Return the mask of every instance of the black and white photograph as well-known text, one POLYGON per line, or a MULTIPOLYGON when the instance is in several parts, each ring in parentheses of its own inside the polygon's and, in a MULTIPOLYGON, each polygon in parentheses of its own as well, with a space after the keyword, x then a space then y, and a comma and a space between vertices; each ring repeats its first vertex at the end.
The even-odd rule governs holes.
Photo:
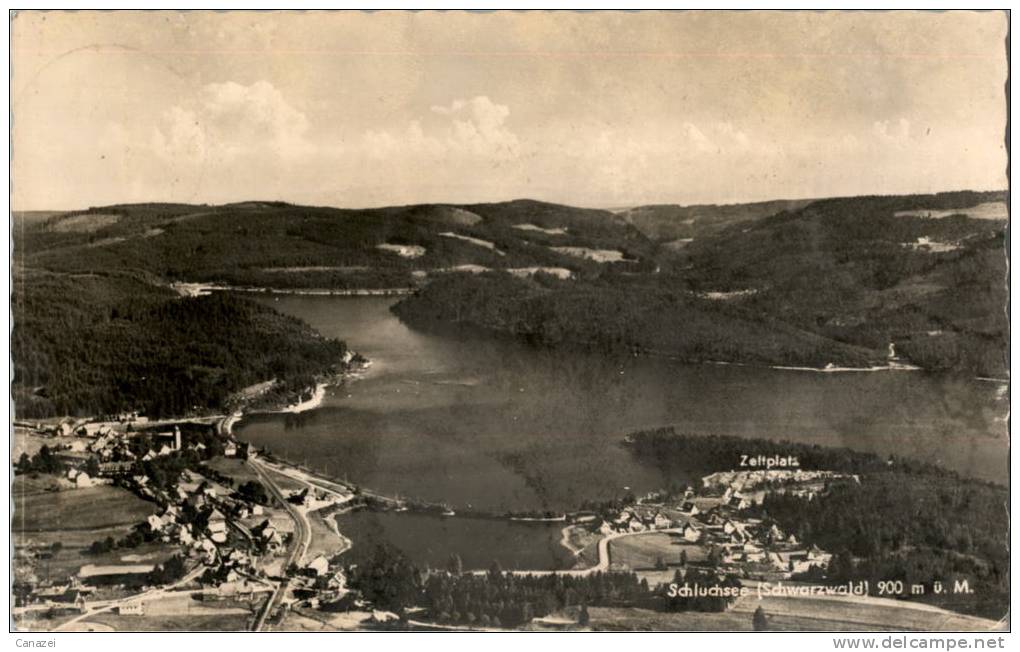
MULTIPOLYGON (((607 632, 827 633, 821 647, 915 647, 906 634, 968 636, 974 647, 999 648, 1010 631, 1010 10, 484 10, 27 10, 9 11, 10 633, 23 646, 93 650, 85 633, 607 632)), ((365 639, 302 636, 321 647, 365 639)))

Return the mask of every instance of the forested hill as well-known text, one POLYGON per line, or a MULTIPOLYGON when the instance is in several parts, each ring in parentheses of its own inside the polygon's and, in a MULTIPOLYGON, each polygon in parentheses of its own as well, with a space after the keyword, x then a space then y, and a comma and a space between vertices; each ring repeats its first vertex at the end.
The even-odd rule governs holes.
POLYGON ((98 415, 138 409, 150 417, 175 416, 221 409, 229 395, 246 386, 273 378, 298 391, 313 382, 314 375, 337 371, 346 350, 344 342, 322 338, 304 323, 247 300, 223 294, 185 299, 144 279, 129 274, 69 275, 24 270, 15 274, 13 291, 14 329, 12 337, 15 411, 18 418, 63 415, 98 415))
POLYGON ((1004 377, 1007 350, 1005 228, 1005 192, 956 192, 943 194, 783 201, 728 206, 642 207, 616 213, 527 200, 473 205, 432 204, 358 210, 299 206, 278 202, 247 202, 217 206, 173 204, 115 205, 16 221, 15 264, 20 269, 79 275, 131 271, 160 281, 199 281, 273 288, 416 288, 420 291, 397 307, 401 318, 424 327, 457 323, 515 334, 545 345, 573 345, 669 355, 683 360, 807 366, 878 366, 892 362, 960 373, 1004 377), (690 237, 663 241, 682 232, 690 237))
POLYGON ((396 308, 400 317, 423 326, 455 322, 518 334, 549 345, 570 344, 667 354, 691 361, 718 361, 823 367, 828 364, 852 366, 910 363, 929 369, 1005 377, 1008 345, 1005 239, 1005 193, 958 192, 935 195, 847 198, 815 201, 798 209, 731 225, 676 250, 661 247, 656 254, 657 271, 636 275, 618 267, 603 269, 599 276, 562 281, 550 278, 454 277, 430 284, 396 308))
POLYGON ((714 234, 730 225, 765 218, 783 211, 793 211, 810 204, 813 200, 775 200, 762 202, 730 204, 680 205, 648 205, 615 211, 619 217, 633 225, 650 238, 677 249, 694 240, 714 234))
POLYGON ((333 288, 406 287, 427 276, 463 268, 512 269, 555 268, 582 275, 598 274, 605 265, 583 255, 588 251, 610 251, 617 264, 633 271, 654 268, 654 246, 640 231, 606 211, 579 208, 526 200, 499 203, 455 206, 434 204, 359 210, 298 206, 277 202, 249 202, 219 206, 168 204, 113 205, 23 222, 18 234, 18 259, 28 266, 66 272, 101 272, 113 269, 143 270, 170 280, 204 281, 275 288, 333 288))

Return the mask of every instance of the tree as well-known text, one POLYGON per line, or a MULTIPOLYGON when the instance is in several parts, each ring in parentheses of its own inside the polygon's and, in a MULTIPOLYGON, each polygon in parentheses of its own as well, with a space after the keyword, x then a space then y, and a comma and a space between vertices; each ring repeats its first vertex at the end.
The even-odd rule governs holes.
POLYGON ((458 554, 454 553, 450 555, 448 562, 448 571, 457 577, 463 573, 463 565, 462 560, 458 554))
POLYGON ((767 617, 763 608, 760 606, 753 612, 752 623, 754 631, 766 631, 768 628, 767 617))
POLYGON ((655 564, 655 570, 666 570, 667 566, 662 556, 657 556, 655 564))
POLYGON ((503 570, 498 560, 493 560, 488 571, 490 579, 496 580, 501 579, 503 574, 503 570))
POLYGON ((263 505, 269 504, 270 500, 268 495, 263 485, 259 482, 251 480, 244 483, 236 490, 239 497, 246 501, 263 505))
POLYGON ((708 558, 708 563, 714 567, 718 567, 722 562, 722 553, 719 547, 715 545, 713 545, 709 553, 708 558))
POLYGON ((590 623, 590 616, 586 605, 582 605, 578 618, 578 625, 583 627, 587 627, 590 623))
POLYGON ((688 562, 688 557, 686 549, 681 551, 680 558, 680 567, 686 567, 688 562))
POLYGON ((55 555, 60 552, 63 546, 62 542, 56 541, 51 544, 50 548, 53 555, 55 555))

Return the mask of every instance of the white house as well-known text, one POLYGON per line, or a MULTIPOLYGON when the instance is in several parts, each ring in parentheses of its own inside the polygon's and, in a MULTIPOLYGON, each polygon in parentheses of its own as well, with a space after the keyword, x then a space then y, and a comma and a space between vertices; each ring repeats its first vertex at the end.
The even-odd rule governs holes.
POLYGON ((682 535, 686 541, 697 542, 701 536, 701 530, 695 526, 692 522, 688 522, 683 526, 682 535))
POLYGON ((329 563, 325 556, 320 555, 307 564, 306 568, 307 568, 315 572, 316 576, 321 576, 327 573, 329 569, 329 563))

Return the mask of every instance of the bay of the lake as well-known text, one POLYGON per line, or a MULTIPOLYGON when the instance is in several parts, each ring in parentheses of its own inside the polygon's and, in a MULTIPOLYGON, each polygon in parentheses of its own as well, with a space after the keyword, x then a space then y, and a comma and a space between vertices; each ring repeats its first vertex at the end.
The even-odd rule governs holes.
MULTIPOLYGON (((362 378, 328 390, 322 407, 305 413, 248 416, 234 429, 238 437, 333 477, 343 478, 380 492, 445 503, 455 508, 491 511, 577 509, 583 502, 656 489, 687 478, 667 478, 657 469, 637 463, 620 443, 627 432, 671 424, 680 432, 788 440, 913 457, 942 465, 962 474, 1005 484, 1008 480, 1007 393, 999 383, 913 371, 820 373, 727 365, 690 365, 663 359, 547 350, 506 339, 428 334, 409 329, 389 309, 395 298, 272 295, 258 298, 285 313, 302 318, 324 335, 341 338, 374 363, 362 378)), ((504 540, 510 546, 519 530, 504 537, 480 537, 468 527, 449 524, 409 528, 427 537, 504 540)), ((403 514, 354 516, 361 532, 392 532, 392 519, 412 518, 403 514)), ((523 548, 547 550, 548 532, 538 527, 536 541, 523 548)), ((507 560, 508 566, 533 561, 531 555, 507 560)), ((508 527, 499 521, 480 521, 480 527, 508 527)), ((556 566, 555 555, 546 557, 545 567, 556 566)))

